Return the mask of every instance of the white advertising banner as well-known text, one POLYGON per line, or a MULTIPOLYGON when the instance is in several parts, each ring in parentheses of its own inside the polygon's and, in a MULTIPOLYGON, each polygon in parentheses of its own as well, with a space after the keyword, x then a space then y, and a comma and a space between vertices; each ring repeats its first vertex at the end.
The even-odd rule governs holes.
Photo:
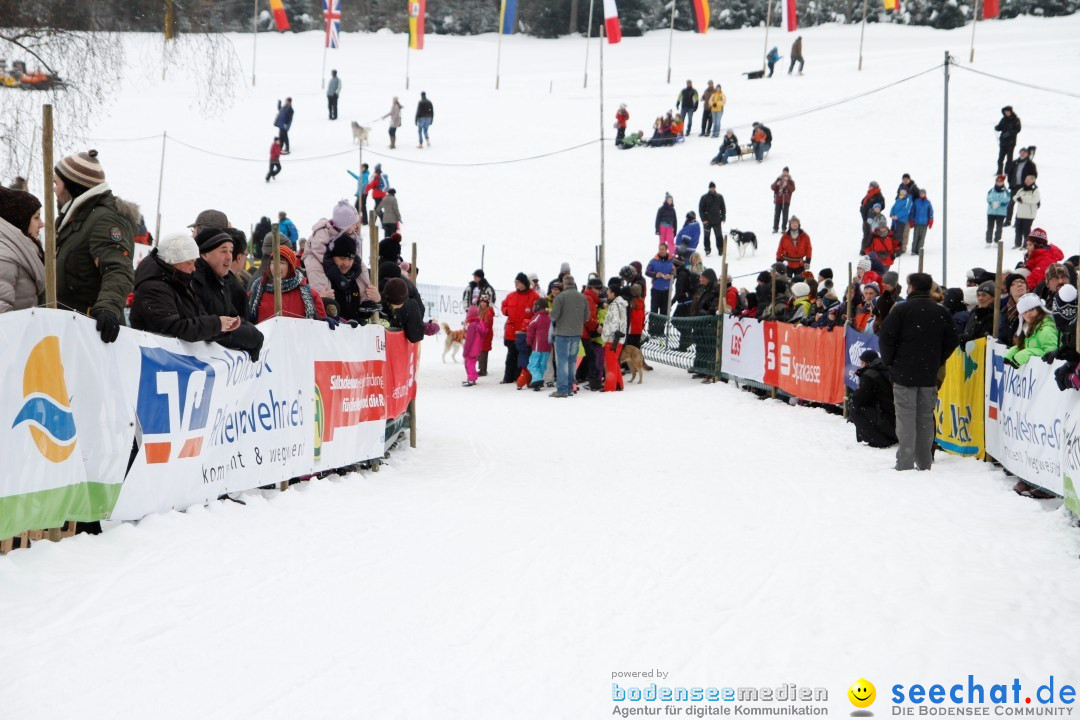
POLYGON ((765 335, 763 323, 753 319, 738 319, 731 315, 725 315, 724 320, 722 357, 721 368, 724 373, 760 383, 764 381, 765 361, 765 335))
MULTIPOLYGON (((425 318, 438 322, 445 322, 452 329, 460 329, 464 327, 468 306, 465 300, 466 283, 459 287, 417 284, 417 288, 426 307, 425 318)), ((499 309, 506 293, 496 290, 494 330, 496 340, 502 337, 505 320, 499 309)))

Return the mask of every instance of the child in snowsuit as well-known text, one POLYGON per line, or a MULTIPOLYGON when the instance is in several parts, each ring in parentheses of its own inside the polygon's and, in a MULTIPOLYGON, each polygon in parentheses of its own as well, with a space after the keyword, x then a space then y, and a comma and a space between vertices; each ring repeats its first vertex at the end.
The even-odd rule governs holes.
POLYGON ((655 232, 660 237, 660 241, 667 245, 669 257, 675 257, 675 232, 677 224, 677 215, 674 206, 673 196, 666 192, 664 202, 660 207, 657 212, 655 223, 655 232))
POLYGON ((531 351, 528 363, 528 371, 532 380, 529 387, 535 391, 540 391, 544 383, 544 375, 547 369, 551 352, 551 342, 549 338, 551 323, 548 308, 548 302, 546 298, 540 298, 535 302, 533 310, 533 318, 528 327, 526 333, 527 342, 531 351))
POLYGON ((628 302, 621 294, 621 281, 617 278, 613 278, 609 283, 607 291, 609 302, 607 313, 603 324, 602 337, 604 345, 604 361, 605 373, 603 391, 608 392, 623 389, 623 379, 619 360, 622 344, 622 340, 627 334, 628 327, 627 318, 628 302))
POLYGON ((466 334, 463 346, 463 352, 467 381, 462 384, 466 387, 475 385, 478 377, 477 364, 478 359, 482 352, 485 338, 490 332, 489 326, 480 320, 478 306, 470 306, 467 312, 466 325, 466 334))

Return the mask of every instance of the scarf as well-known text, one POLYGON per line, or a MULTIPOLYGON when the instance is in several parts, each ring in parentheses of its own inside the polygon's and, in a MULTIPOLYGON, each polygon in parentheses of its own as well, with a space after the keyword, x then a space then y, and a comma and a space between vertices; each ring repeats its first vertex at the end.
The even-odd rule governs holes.
MULTIPOLYGON (((301 270, 297 268, 291 277, 281 281, 282 294, 299 290, 305 309, 305 318, 314 320, 318 318, 310 288, 307 284, 301 270)), ((274 293, 274 283, 260 281, 253 286, 248 305, 248 318, 253 323, 257 322, 258 311, 264 292, 274 293)))

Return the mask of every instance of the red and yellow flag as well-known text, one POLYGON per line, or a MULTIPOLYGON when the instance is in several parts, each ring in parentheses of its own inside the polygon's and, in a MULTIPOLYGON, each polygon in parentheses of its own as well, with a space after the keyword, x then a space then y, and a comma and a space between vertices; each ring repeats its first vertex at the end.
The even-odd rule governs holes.
POLYGON ((409 39, 409 48, 419 50, 423 49, 424 43, 424 30, 426 6, 426 0, 409 0, 408 5, 409 39))
POLYGON ((901 0, 883 0, 885 10, 891 10, 900 11, 900 6, 901 0))
POLYGON ((289 30, 290 26, 287 15, 284 8, 282 0, 269 0, 270 5, 277 29, 280 33, 289 30))
POLYGON ((703 34, 706 33, 710 22, 710 9, 708 0, 693 0, 692 4, 695 16, 696 26, 696 32, 703 34))

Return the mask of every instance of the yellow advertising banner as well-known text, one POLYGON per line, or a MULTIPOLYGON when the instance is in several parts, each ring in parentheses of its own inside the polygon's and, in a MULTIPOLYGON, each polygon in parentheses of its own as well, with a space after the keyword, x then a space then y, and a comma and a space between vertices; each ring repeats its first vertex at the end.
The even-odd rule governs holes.
POLYGON ((982 459, 985 453, 984 416, 986 339, 980 338, 956 349, 947 362, 945 380, 939 391, 935 411, 937 444, 943 449, 953 454, 982 459))

